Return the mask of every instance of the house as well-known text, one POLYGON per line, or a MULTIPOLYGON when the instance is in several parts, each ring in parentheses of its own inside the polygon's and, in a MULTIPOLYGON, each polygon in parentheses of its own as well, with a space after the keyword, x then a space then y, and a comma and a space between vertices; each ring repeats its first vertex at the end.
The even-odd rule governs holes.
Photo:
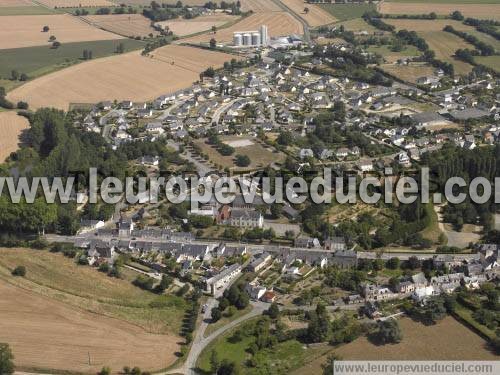
POLYGON ((346 249, 346 243, 344 237, 330 237, 324 240, 324 249, 334 251, 342 251, 346 249))
POLYGON ((80 223, 80 233, 85 232, 91 231, 104 227, 105 223, 103 220, 96 220, 82 219, 80 223))
POLYGON ((139 159, 139 163, 142 165, 154 166, 158 166, 159 164, 160 158, 157 156, 144 156, 139 159))
POLYGON ((263 226, 264 220, 263 216, 261 212, 255 210, 239 209, 232 209, 231 214, 229 221, 232 226, 255 228, 262 228, 263 226))
POLYGON ((358 169, 362 172, 370 172, 374 170, 374 167, 372 162, 370 161, 362 161, 358 163, 358 169))
POLYGON ((272 291, 266 291, 262 297, 262 301, 266 303, 274 303, 277 297, 275 293, 272 291))
POLYGON ((254 281, 247 284, 245 287, 246 292, 247 292, 251 299, 256 301, 260 300, 267 291, 267 288, 261 285, 254 281))
POLYGON ((321 160, 323 160, 331 158, 333 154, 333 151, 325 148, 318 153, 318 158, 321 160))
POLYGON ((119 221, 117 223, 118 236, 121 237, 129 237, 134 229, 134 224, 132 220, 127 218, 121 217, 119 221))
POLYGON ((294 246, 300 248, 320 248, 321 246, 319 240, 320 239, 303 236, 301 236, 296 238, 294 242, 294 246))
POLYGON ((415 287, 416 287, 414 283, 410 281, 402 281, 397 284, 396 287, 395 291, 398 293, 406 294, 415 292, 415 287))
POLYGON ((205 291, 211 294, 211 295, 215 295, 218 290, 222 288, 241 273, 242 269, 241 265, 237 263, 223 269, 217 274, 208 279, 206 279, 204 283, 205 287, 205 291))
POLYGON ((342 250, 340 251, 335 251, 334 255, 332 259, 332 262, 341 268, 352 268, 357 266, 357 255, 355 251, 353 250, 342 250))
POLYGON ((399 164, 403 166, 409 166, 411 163, 410 159, 407 153, 403 151, 399 153, 397 157, 396 157, 399 164))
POLYGON ((345 148, 340 148, 335 151, 335 156, 338 158, 344 158, 348 156, 350 152, 349 153, 349 149, 345 148))
POLYGON ((253 260, 248 266, 248 270, 255 273, 258 272, 263 269, 272 258, 270 254, 268 253, 263 253, 258 257, 253 260))
POLYGON ((148 123, 146 126, 146 132, 150 133, 154 133, 160 135, 164 133, 165 131, 161 122, 151 122, 153 123, 148 123))
POLYGON ((436 295, 436 293, 433 286, 423 286, 421 287, 416 287, 415 291, 412 294, 412 299, 415 301, 420 303, 424 302, 430 297, 434 295, 436 295))

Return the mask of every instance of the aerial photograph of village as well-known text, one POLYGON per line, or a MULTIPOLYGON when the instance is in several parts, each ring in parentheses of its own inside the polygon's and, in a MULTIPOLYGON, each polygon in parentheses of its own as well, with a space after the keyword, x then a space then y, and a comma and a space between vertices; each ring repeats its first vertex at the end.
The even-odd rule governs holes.
POLYGON ((431 374, 422 370, 353 370, 339 366, 344 363, 465 363, 463 369, 432 374, 500 374, 500 0, 0 0, 0 375, 112 375, 213 375, 431 374))

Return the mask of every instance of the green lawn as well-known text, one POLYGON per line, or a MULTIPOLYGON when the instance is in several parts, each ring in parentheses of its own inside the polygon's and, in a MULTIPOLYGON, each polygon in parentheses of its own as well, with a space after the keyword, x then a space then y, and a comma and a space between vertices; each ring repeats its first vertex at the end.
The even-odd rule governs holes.
POLYGON ((371 4, 319 4, 322 8, 332 14, 336 18, 340 21, 343 21, 362 17, 365 12, 376 9, 375 5, 371 4))
POLYGON ((228 309, 226 309, 223 313, 223 317, 218 321, 214 323, 209 324, 206 329, 204 334, 206 338, 208 336, 214 332, 218 329, 248 313, 251 312, 253 308, 251 304, 244 309, 240 310, 236 310, 236 311, 232 316, 228 317, 224 316, 226 315, 228 309))
POLYGON ((55 14, 55 11, 44 7, 38 6, 21 6, 19 7, 0 7, 0 16, 26 15, 42 15, 55 14))
POLYGON ((62 44, 58 49, 52 49, 48 46, 42 46, 2 50, 0 54, 0 78, 10 78, 11 70, 16 70, 20 73, 26 73, 30 78, 37 77, 82 61, 83 49, 91 50, 93 54, 93 58, 98 58, 113 55, 119 43, 123 43, 126 51, 139 49, 145 46, 143 42, 130 39, 115 40, 84 42, 62 44))
POLYGON ((425 205, 426 214, 430 216, 430 223, 421 233, 423 237, 430 240, 434 243, 438 243, 440 235, 443 233, 439 228, 438 218, 436 213, 431 202, 425 205))

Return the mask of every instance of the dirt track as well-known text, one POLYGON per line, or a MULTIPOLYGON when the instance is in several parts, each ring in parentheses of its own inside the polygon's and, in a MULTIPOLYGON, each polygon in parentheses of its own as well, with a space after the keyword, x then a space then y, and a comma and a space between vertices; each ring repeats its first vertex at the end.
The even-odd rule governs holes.
POLYGON ((7 342, 12 348, 17 366, 95 373, 106 365, 117 371, 124 366, 138 366, 145 371, 163 368, 175 361, 174 353, 179 349, 174 336, 148 334, 136 326, 124 322, 77 310, 64 304, 32 293, 1 280, 0 288, 0 342, 7 342), (88 364, 90 354, 91 365, 88 364))

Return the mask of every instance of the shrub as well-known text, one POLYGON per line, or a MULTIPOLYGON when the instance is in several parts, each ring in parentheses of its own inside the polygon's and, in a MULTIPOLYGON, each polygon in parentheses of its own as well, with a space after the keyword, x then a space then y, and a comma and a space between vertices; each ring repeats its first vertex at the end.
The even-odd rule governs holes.
POLYGON ((12 275, 15 276, 19 276, 24 277, 26 274, 26 270, 25 266, 19 265, 21 266, 17 266, 12 272, 12 275))

